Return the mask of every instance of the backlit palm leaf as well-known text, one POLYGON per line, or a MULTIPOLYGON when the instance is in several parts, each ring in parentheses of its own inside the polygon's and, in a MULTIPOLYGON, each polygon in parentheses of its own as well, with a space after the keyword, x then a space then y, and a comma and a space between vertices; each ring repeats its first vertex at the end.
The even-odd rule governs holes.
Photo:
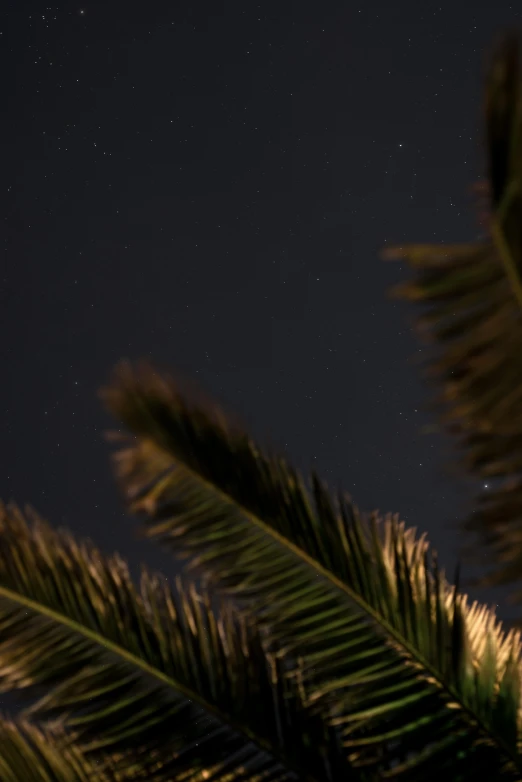
POLYGON ((25 721, 15 722, 5 718, 0 718, 0 779, 4 782, 118 782, 121 778, 106 760, 104 770, 99 763, 89 762, 61 731, 38 728, 25 721))
POLYGON ((24 690, 33 701, 26 711, 28 718, 52 724, 57 720, 68 731, 75 731, 75 744, 88 758, 119 757, 118 767, 124 779, 169 780, 235 782, 242 780, 322 780, 346 778, 349 768, 338 749, 335 732, 302 706, 295 685, 281 674, 282 662, 264 655, 260 636, 252 622, 236 617, 226 606, 212 610, 205 594, 179 582, 173 591, 164 578, 143 573, 140 591, 134 588, 124 562, 118 557, 106 558, 89 543, 77 544, 68 534, 54 531, 34 514, 31 525, 15 506, 0 507, 0 691, 24 690))
MULTIPOLYGON (((415 279, 394 289, 396 296, 430 305, 419 321, 422 332, 436 345, 429 369, 443 390, 437 404, 443 424, 457 435, 464 455, 463 464, 467 473, 488 484, 479 496, 478 507, 467 522, 466 529, 479 534, 479 545, 471 547, 468 552, 488 550, 488 560, 495 565, 481 585, 522 583, 522 82, 520 70, 520 46, 517 38, 510 37, 503 41, 493 60, 485 91, 485 111, 489 185, 488 235, 486 239, 469 245, 445 246, 418 245, 401 247, 386 251, 385 257, 404 260, 416 271, 415 279)), ((519 589, 514 596, 522 604, 522 593, 519 589)))
POLYGON ((495 618, 484 607, 468 605, 465 598, 450 587, 430 559, 425 541, 395 519, 362 521, 347 497, 332 498, 314 475, 311 495, 299 474, 282 459, 269 456, 243 432, 232 427, 218 410, 188 405, 174 384, 144 365, 140 370, 122 363, 111 386, 102 393, 108 407, 133 434, 116 436, 126 443, 115 456, 119 479, 132 511, 142 515, 146 535, 160 540, 212 585, 232 594, 247 613, 254 613, 267 629, 275 651, 289 665, 307 701, 340 731, 346 753, 355 767, 376 770, 382 778, 432 780, 451 769, 453 780, 472 780, 480 771, 492 779, 522 779, 520 703, 520 646, 518 636, 505 636, 495 618))

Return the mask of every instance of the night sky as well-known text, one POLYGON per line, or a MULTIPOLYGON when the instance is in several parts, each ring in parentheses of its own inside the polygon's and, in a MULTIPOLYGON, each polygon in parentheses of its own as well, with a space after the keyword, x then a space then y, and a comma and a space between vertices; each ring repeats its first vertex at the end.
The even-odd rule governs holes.
POLYGON ((470 488, 447 473, 448 441, 419 431, 433 420, 425 409, 432 394, 414 360, 421 346, 410 331, 415 308, 389 299, 390 285, 405 278, 405 267, 379 260, 384 243, 474 240, 480 232, 470 187, 483 175, 481 89, 486 55, 497 33, 519 22, 519 5, 505 0, 320 2, 308 0, 122 3, 118 0, 52 5, 21 0, 4 1, 0 15, 2 74, 2 240, 5 247, 0 265, 0 498, 31 504, 51 522, 93 539, 104 549, 173 573, 171 557, 134 538, 135 523, 125 515, 110 471, 110 448, 102 434, 111 424, 95 394, 119 359, 149 357, 186 374, 304 469, 312 464, 331 483, 341 483, 363 510, 398 511, 408 524, 426 531, 451 573, 460 542, 455 523, 466 511, 470 488))

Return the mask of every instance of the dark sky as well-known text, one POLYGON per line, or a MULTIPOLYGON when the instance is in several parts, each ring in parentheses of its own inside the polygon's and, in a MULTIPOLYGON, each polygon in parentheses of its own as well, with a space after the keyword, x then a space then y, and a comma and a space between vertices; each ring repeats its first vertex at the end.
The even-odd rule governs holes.
POLYGON ((481 80, 485 55, 496 33, 518 22, 518 5, 507 0, 318 2, 309 0, 122 3, 118 1, 51 4, 4 0, 0 14, 2 82, 2 229, 5 248, 0 266, 0 497, 34 505, 51 522, 92 538, 107 552, 117 549, 135 563, 141 558, 172 572, 170 558, 133 540, 133 525, 123 513, 109 467, 109 446, 101 435, 110 423, 95 396, 117 359, 146 356, 185 372, 250 424, 254 432, 279 444, 300 466, 315 465, 331 483, 340 481, 363 510, 399 511, 407 522, 427 532, 451 571, 460 539, 447 526, 466 510, 467 488, 443 472, 448 455, 441 438, 420 434, 430 393, 411 357, 420 350, 410 331, 412 308, 388 299, 387 290, 406 273, 399 264, 385 264, 378 257, 384 242, 473 240, 479 234, 470 187, 481 175, 481 80))

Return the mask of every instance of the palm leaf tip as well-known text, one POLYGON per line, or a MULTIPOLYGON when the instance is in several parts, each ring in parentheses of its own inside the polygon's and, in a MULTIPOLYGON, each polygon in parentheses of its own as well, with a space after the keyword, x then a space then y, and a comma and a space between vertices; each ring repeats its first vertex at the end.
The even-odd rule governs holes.
POLYGON ((496 746, 510 769, 522 769, 514 737, 520 735, 518 718, 503 705, 507 689, 516 702, 515 686, 505 671, 513 642, 518 662, 519 646, 488 613, 457 594, 428 556, 427 542, 393 516, 383 520, 374 515, 366 524, 343 494, 333 499, 318 477, 312 474, 309 490, 297 472, 278 456, 269 456, 245 434, 213 420, 202 409, 192 410, 173 386, 161 380, 153 387, 140 381, 140 372, 127 367, 124 382, 112 389, 111 410, 128 429, 127 447, 117 453, 119 478, 132 507, 152 537, 160 539, 218 589, 231 594, 263 624, 273 652, 282 659, 301 688, 305 701, 339 730, 352 765, 384 773, 397 755, 413 753, 413 758, 393 766, 402 773, 424 774, 430 765, 441 773, 446 752, 465 752, 471 779, 482 767, 501 768, 484 747, 496 746), (487 654, 481 644, 485 636, 493 640, 487 654), (493 695, 487 695, 494 671, 493 695))

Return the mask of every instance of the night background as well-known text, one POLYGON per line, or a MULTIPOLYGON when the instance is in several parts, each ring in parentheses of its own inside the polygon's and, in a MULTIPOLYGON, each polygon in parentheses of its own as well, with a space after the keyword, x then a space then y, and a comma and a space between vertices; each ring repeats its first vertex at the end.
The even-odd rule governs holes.
POLYGON ((247 423, 256 435, 279 446, 300 467, 314 466, 331 484, 341 483, 362 510, 398 511, 407 523, 427 532, 451 577, 461 542, 456 523, 467 511, 472 488, 445 469, 455 453, 447 439, 420 431, 434 420, 426 409, 432 394, 415 362, 420 346, 410 329, 416 309, 389 298, 389 287, 405 277, 405 266, 383 262, 378 255, 385 243, 473 241, 480 232, 471 186, 483 175, 481 89, 486 57, 497 34, 519 22, 518 6, 507 2, 305 2, 106 2, 51 5, 25 1, 3 3, 0 19, 3 95, 1 122, 3 148, 2 257, 0 264, 0 498, 30 504, 53 524, 92 538, 105 552, 119 551, 134 565, 142 560, 171 574, 176 571, 170 557, 135 536, 136 524, 125 515, 111 473, 105 430, 113 425, 96 396, 118 359, 148 357, 185 374, 247 423))

